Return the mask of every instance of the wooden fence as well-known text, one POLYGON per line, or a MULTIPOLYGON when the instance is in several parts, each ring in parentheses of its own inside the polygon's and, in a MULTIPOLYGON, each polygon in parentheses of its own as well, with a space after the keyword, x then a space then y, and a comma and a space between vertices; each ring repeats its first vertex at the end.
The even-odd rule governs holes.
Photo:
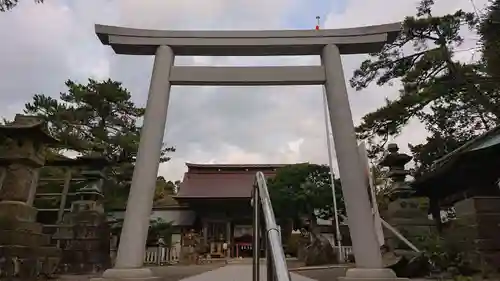
POLYGON ((179 255, 178 251, 176 247, 165 247, 159 246, 161 247, 150 247, 146 249, 144 260, 144 265, 161 265, 174 264, 179 261, 179 255))
MULTIPOLYGON (((349 261, 349 258, 352 254, 353 256, 353 250, 352 246, 341 246, 341 250, 343 261, 349 261)), ((334 247, 337 248, 339 247, 334 247)))

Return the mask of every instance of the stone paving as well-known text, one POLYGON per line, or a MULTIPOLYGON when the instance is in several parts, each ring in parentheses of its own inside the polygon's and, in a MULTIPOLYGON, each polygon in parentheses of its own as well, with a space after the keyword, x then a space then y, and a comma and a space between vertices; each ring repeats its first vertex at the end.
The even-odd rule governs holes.
MULTIPOLYGON (((212 281, 216 280, 225 281, 252 281, 252 265, 244 264, 232 264, 214 270, 182 279, 181 281, 212 281)), ((315 280, 292 272, 291 275, 292 281, 315 281, 315 280)), ((260 281, 266 281, 266 266, 261 264, 260 269, 260 281)))
MULTIPOLYGON (((178 281, 185 278, 195 275, 202 274, 209 271, 219 268, 225 264, 217 263, 219 264, 190 265, 178 265, 166 266, 150 267, 154 275, 162 277, 166 281, 178 281)), ((63 275, 58 277, 55 281, 87 281, 92 278, 96 278, 101 276, 101 274, 97 274, 95 275, 63 275)))
MULTIPOLYGON (((156 267, 150 267, 155 275, 161 277, 165 281, 252 281, 252 265, 247 263, 239 264, 231 264, 225 266, 221 264, 194 265, 188 266, 184 265, 180 265, 156 267)), ((293 281, 335 281, 339 277, 345 276, 345 272, 348 267, 338 265, 336 266, 313 267, 293 269, 289 271, 293 281)), ((87 281, 96 276, 86 275, 65 275, 54 281, 87 281)), ((260 272, 260 281, 266 281, 266 269, 265 265, 261 265, 260 272)), ((432 279, 411 279, 411 281, 428 281, 432 279)), ((490 281, 500 281, 500 279, 487 279, 490 281)))
MULTIPOLYGON (((230 262, 229 265, 220 264, 188 265, 179 265, 155 267, 150 267, 155 276, 159 276, 166 281, 252 281, 252 267, 251 260, 245 261, 230 262)), ((334 281, 341 276, 345 276, 346 267, 342 266, 327 266, 323 267, 313 267, 290 269, 291 273, 292 281, 334 281)), ((94 277, 100 277, 96 275, 67 275, 58 277, 58 281, 87 281, 94 277)), ((260 276, 260 281, 266 281, 266 265, 261 261, 260 276)))
MULTIPOLYGON (((150 267, 154 275, 162 277, 166 281, 176 281, 189 279, 191 276, 195 276, 209 272, 220 268, 226 264, 220 263, 213 263, 215 264, 192 265, 178 265, 168 266, 150 267)), ((222 279, 218 281, 223 281, 222 279)))
POLYGON ((350 266, 340 265, 334 265, 332 266, 327 266, 307 267, 292 269, 290 269, 290 272, 307 277, 314 280, 321 281, 336 281, 338 277, 344 277, 347 270, 350 266))

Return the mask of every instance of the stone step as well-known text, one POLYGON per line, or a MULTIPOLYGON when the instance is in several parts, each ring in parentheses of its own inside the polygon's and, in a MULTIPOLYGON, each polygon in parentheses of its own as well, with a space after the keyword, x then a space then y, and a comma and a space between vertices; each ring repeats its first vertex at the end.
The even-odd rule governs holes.
POLYGON ((1 222, 0 227, 0 229, 5 230, 18 230, 31 232, 36 233, 42 233, 43 229, 43 225, 39 223, 33 222, 22 221, 12 220, 5 220, 5 219, 1 222))
POLYGON ((13 201, 0 201, 0 214, 2 214, 2 219, 12 220, 19 221, 34 222, 36 221, 37 209, 32 206, 30 206, 23 202, 13 201))
POLYGON ((50 242, 50 238, 47 234, 37 233, 27 231, 15 230, 0 230, 0 245, 15 245, 32 247, 36 247, 48 245, 50 242))
POLYGON ((60 249, 53 247, 37 247, 15 246, 0 246, 0 256, 7 260, 0 265, 0 270, 5 276, 7 280, 18 280, 12 278, 15 276, 22 280, 35 280, 37 276, 43 275, 51 277, 55 273, 60 260, 60 249))
POLYGON ((54 257, 59 258, 61 254, 61 250, 56 247, 31 247, 15 245, 0 245, 0 256, 8 256, 24 258, 32 257, 36 256, 49 257, 54 257))

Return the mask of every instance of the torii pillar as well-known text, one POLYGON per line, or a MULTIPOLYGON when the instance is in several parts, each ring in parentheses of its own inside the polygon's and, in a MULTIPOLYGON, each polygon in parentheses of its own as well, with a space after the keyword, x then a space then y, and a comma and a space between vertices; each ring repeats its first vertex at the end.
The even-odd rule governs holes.
POLYGON ((146 240, 167 114, 171 85, 265 86, 278 85, 325 85, 328 105, 346 208, 357 267, 348 270, 345 280, 393 280, 397 278, 391 270, 383 268, 381 254, 375 231, 369 199, 366 190, 363 166, 359 158, 357 144, 341 59, 341 54, 356 54, 377 52, 388 42, 395 40, 401 28, 400 23, 332 30, 244 31, 169 31, 136 29, 110 26, 96 25, 96 33, 103 44, 110 45, 117 54, 155 56, 153 71, 138 152, 115 267, 106 271, 102 277, 107 280, 160 280, 148 269, 143 267, 146 240), (174 66, 174 56, 268 56, 290 55, 321 55, 322 66, 225 67, 174 66))

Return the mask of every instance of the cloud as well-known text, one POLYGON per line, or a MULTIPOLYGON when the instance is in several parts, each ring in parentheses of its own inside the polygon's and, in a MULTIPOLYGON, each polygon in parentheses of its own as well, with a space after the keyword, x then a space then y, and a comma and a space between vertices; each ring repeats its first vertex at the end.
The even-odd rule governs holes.
MULTIPOLYGON (((324 15, 324 27, 329 28, 340 28, 400 21, 406 15, 413 14, 415 2, 396 0, 363 0, 317 1, 316 6, 305 0, 213 0, 209 1, 189 0, 105 0, 51 0, 40 6, 25 0, 16 9, 0 15, 0 37, 3 43, 0 47, 0 104, 3 115, 9 117, 20 111, 34 93, 43 93, 56 97, 64 88, 64 80, 71 79, 83 82, 89 77, 114 79, 122 82, 133 94, 134 101, 141 105, 145 105, 153 61, 151 57, 116 56, 109 47, 100 45, 92 28, 95 23, 121 25, 140 28, 204 30, 253 29, 309 29, 315 25, 314 14, 324 15)), ((172 180, 180 179, 185 169, 184 162, 221 163, 289 163, 305 161, 327 163, 326 137, 323 116, 321 87, 173 87, 164 141, 177 147, 172 162, 160 165, 160 174, 172 180)), ((175 59, 178 65, 293 65, 319 64, 318 57, 183 57, 175 59)), ((387 87, 370 87, 362 92, 350 91, 350 101, 355 121, 384 103, 385 97, 395 97, 397 90, 387 87)), ((425 138, 425 131, 417 124, 413 124, 397 141, 403 149, 409 141, 416 143, 425 138)), ((471 10, 468 0, 438 1, 437 12, 446 12, 461 7, 471 10)), ((343 56, 346 78, 350 78, 352 72, 366 56, 343 56)), ((484 5, 487 0, 475 1, 478 7, 484 5)), ((466 44, 475 44, 473 39, 466 44)))

